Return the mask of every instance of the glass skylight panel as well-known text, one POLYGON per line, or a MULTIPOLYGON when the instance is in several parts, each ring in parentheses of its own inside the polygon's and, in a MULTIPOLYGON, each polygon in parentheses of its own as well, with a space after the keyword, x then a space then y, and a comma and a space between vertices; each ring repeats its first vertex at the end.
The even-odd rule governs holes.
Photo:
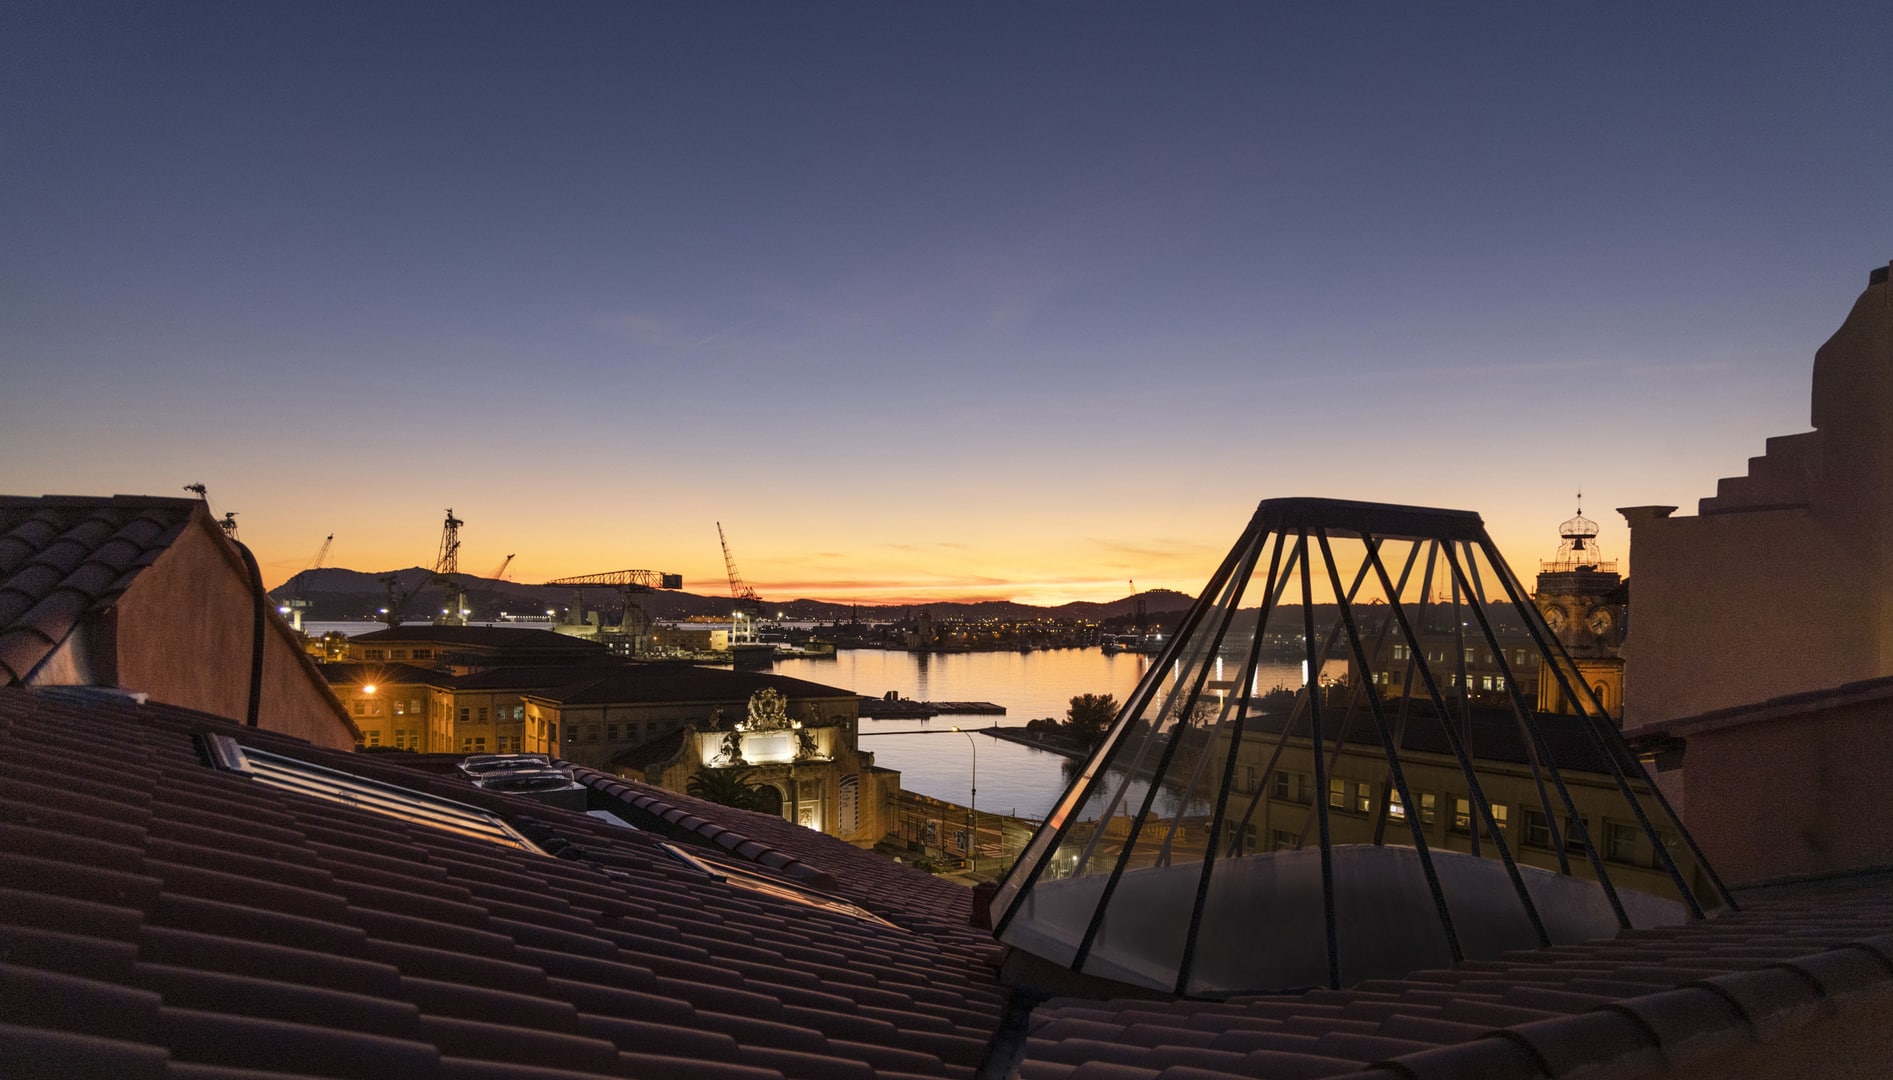
POLYGON ((688 850, 666 842, 662 847, 675 858, 711 878, 741 889, 770 896, 782 900, 852 918, 874 922, 893 929, 901 928, 841 898, 802 886, 768 878, 724 857, 704 851, 688 850))
POLYGON ((1572 658, 1496 551, 1476 513, 1306 499, 1265 501, 996 894, 991 910, 1000 940, 1087 976, 1173 993, 1209 996, 1336 985, 1701 917, 1729 897, 1621 737, 1572 658))
POLYGON ((224 735, 206 734, 204 738, 212 760, 220 768, 244 773, 269 786, 541 855, 545 853, 495 815, 477 807, 243 745, 224 735))

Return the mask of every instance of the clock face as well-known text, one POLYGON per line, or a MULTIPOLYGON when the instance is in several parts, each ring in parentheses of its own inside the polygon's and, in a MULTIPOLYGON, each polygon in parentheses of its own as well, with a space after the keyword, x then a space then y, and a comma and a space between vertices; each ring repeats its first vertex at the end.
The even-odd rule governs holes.
POLYGON ((1542 614, 1549 628, 1554 632, 1562 632, 1566 622, 1566 617, 1562 608, 1554 606, 1548 606, 1542 609, 1542 614))
POLYGON ((1588 627, 1593 633, 1601 635, 1609 632, 1613 624, 1612 614, 1606 609, 1599 608, 1591 613, 1588 620, 1588 627))

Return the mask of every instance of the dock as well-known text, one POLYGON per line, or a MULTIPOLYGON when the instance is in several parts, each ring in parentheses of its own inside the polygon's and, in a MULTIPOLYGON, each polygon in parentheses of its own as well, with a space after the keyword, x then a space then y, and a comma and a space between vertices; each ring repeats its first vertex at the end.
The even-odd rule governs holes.
POLYGON ((926 702, 890 697, 873 698, 863 696, 860 700, 859 717, 866 719, 924 719, 943 714, 970 715, 1006 715, 1006 707, 990 702, 970 702, 960 701, 926 702))

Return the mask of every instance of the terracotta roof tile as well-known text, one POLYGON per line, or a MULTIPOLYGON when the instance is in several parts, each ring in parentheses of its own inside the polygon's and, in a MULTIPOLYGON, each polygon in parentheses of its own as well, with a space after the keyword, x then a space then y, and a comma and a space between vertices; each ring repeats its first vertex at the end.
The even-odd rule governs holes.
POLYGON ((104 610, 176 537, 193 514, 206 514, 198 500, 117 496, 109 499, 50 496, 42 498, 0 496, 0 671, 11 684, 20 682, 91 612, 104 610))

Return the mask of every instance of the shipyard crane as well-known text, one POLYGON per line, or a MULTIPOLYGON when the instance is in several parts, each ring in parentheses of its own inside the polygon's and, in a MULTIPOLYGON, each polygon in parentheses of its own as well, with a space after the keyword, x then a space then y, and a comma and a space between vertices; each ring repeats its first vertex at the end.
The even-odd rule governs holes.
POLYGON ((483 604, 488 606, 489 611, 497 607, 496 590, 515 555, 508 554, 493 572, 482 579, 475 592, 464 594, 467 601, 464 606, 471 618, 483 604))
POLYGON ((284 608, 290 617, 292 628, 298 632, 302 632, 303 612, 312 606, 311 602, 304 599, 305 583, 310 573, 322 567, 330 549, 335 534, 329 534, 310 563, 294 577, 295 586, 293 596, 285 602, 284 608))
POLYGON ((761 611, 761 602, 755 591, 743 581, 734 561, 719 521, 717 529, 726 564, 732 599, 732 627, 730 640, 732 645, 745 644, 755 644, 758 640, 756 621, 761 611))
POLYGON ((465 626, 467 621, 466 597, 464 589, 456 578, 460 545, 459 530, 465 522, 455 517, 452 508, 446 508, 439 553, 433 571, 434 579, 440 583, 445 593, 447 606, 435 621, 437 625, 465 626))
POLYGON ((451 575, 457 573, 460 542, 458 532, 464 521, 454 516, 452 509, 448 507, 442 533, 439 554, 431 570, 425 572, 427 576, 410 587, 402 587, 399 572, 379 578, 387 589, 387 606, 382 612, 383 621, 392 629, 401 624, 404 605, 430 582, 441 582, 447 593, 448 607, 435 622, 441 625, 465 625, 464 594, 459 584, 451 575))
POLYGON ((682 588, 682 578, 680 574, 646 570, 620 570, 610 572, 564 577, 543 582, 547 586, 573 587, 576 594, 575 604, 582 612, 582 590, 587 587, 613 587, 620 591, 623 602, 623 611, 618 633, 623 638, 626 652, 637 656, 643 638, 652 622, 633 596, 659 589, 673 590, 682 588))

